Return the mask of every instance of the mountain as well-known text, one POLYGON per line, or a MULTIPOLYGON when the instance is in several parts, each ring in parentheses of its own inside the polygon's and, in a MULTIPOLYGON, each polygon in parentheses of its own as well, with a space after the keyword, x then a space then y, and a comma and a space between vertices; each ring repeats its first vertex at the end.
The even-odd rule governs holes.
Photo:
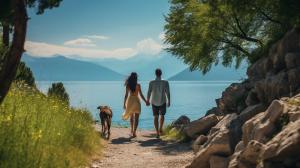
POLYGON ((115 81, 124 80, 125 76, 110 69, 93 63, 71 59, 61 56, 52 57, 48 58, 42 58, 32 57, 26 54, 22 55, 22 61, 24 61, 30 68, 33 72, 35 79, 39 81, 115 81))
POLYGON ((155 78, 155 76, 154 72, 156 68, 158 68, 162 69, 163 74, 163 78, 167 79, 168 78, 175 75, 176 74, 187 68, 187 64, 186 66, 182 61, 168 53, 164 52, 162 52, 158 55, 153 56, 149 55, 138 55, 124 60, 112 59, 101 59, 95 60, 93 61, 100 65, 111 69, 119 73, 128 75, 132 72, 137 72, 139 76, 139 80, 151 80, 151 79, 155 78))
POLYGON ((199 71, 193 71, 191 72, 189 68, 188 68, 177 74, 169 78, 169 80, 174 81, 236 81, 241 79, 246 78, 246 68, 245 64, 242 64, 241 68, 237 69, 230 67, 225 67, 221 65, 218 65, 214 67, 212 67, 210 71, 204 75, 199 71))

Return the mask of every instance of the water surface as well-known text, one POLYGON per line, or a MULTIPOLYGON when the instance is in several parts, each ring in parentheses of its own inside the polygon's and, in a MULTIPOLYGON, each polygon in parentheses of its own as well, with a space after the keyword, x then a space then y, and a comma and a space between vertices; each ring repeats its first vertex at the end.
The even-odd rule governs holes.
MULTIPOLYGON (((171 107, 167 109, 167 113, 165 119, 166 123, 170 123, 181 115, 185 115, 194 120, 199 118, 204 115, 205 115, 206 111, 215 106, 215 100, 221 96, 222 91, 232 83, 232 81, 190 81, 170 81, 171 101, 171 107)), ((108 81, 102 82, 104 81, 66 81, 68 82, 63 82, 70 97, 70 104, 75 107, 83 107, 90 110, 95 118, 99 119, 96 108, 100 105, 108 105, 112 107, 114 115, 113 118, 113 124, 118 125, 125 126, 129 125, 128 121, 124 121, 120 118, 123 111, 123 104, 125 88, 124 87, 124 82, 108 81)), ((151 107, 147 107, 143 102, 139 128, 148 129, 153 129, 153 117, 151 107)), ((51 84, 51 81, 41 81, 36 84, 41 91, 46 92, 51 84)), ((141 84, 144 95, 146 96, 149 82, 143 81, 141 84)))

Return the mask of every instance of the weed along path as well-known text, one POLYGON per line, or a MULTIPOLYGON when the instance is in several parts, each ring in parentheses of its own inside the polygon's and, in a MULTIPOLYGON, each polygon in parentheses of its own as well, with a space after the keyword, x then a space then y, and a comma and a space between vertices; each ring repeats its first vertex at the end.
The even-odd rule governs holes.
POLYGON ((139 131, 136 138, 130 138, 129 133, 130 132, 129 128, 112 128, 112 134, 110 140, 105 143, 102 156, 99 160, 93 160, 91 167, 94 168, 170 168, 181 168, 190 163, 193 157, 193 153, 190 144, 184 143, 167 142, 155 138, 155 135, 153 131, 139 131))

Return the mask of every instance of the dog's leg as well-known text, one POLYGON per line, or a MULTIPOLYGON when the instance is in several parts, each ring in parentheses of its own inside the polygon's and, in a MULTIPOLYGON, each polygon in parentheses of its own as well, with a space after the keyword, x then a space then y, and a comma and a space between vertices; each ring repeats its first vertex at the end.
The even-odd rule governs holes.
POLYGON ((108 140, 110 138, 110 134, 111 134, 110 130, 111 124, 111 120, 110 116, 107 120, 108 130, 108 140))

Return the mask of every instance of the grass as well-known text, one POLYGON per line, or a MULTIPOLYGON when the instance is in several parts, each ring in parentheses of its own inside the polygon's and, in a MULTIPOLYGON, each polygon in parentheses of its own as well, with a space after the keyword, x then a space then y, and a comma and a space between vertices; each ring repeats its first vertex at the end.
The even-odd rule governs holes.
POLYGON ((186 140, 186 136, 181 132, 175 128, 174 128, 170 125, 168 125, 164 127, 163 132, 163 136, 161 136, 162 140, 169 141, 171 141, 182 142, 186 140))
POLYGON ((35 89, 27 86, 21 83, 14 84, 11 88, 3 103, 0 106, 0 168, 15 168, 19 167, 26 168, 44 168, 85 167, 89 162, 89 158, 94 154, 100 151, 101 147, 101 141, 99 136, 93 127, 93 120, 88 110, 71 108, 61 101, 50 98, 44 95, 35 89))

